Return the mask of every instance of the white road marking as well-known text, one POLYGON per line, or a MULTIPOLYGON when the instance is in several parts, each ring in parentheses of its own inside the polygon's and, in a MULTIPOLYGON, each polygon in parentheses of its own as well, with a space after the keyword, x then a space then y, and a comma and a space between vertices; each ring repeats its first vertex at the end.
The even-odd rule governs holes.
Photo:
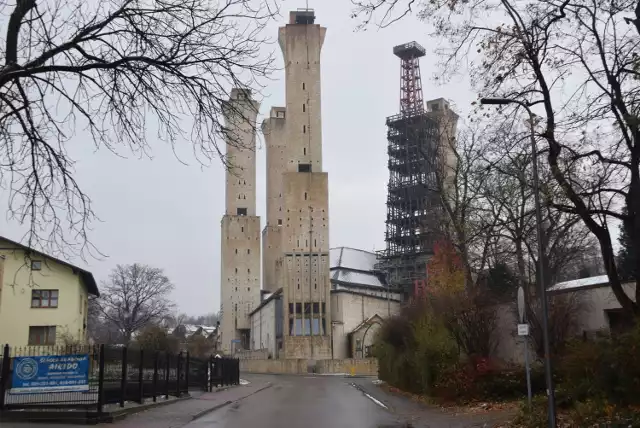
POLYGON ((388 407, 380 401, 375 398, 367 393, 365 392, 363 392, 365 396, 366 396, 376 404, 381 407, 388 410, 388 407))

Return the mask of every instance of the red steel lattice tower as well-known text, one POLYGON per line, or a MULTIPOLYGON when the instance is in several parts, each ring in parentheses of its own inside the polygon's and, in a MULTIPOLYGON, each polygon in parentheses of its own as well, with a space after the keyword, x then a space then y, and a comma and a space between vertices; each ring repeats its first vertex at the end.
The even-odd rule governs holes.
POLYGON ((426 52, 422 46, 414 41, 401 45, 396 46, 392 49, 394 54, 401 59, 400 104, 400 114, 406 117, 413 116, 424 112, 424 106, 420 71, 419 60, 421 57, 425 56, 426 52))

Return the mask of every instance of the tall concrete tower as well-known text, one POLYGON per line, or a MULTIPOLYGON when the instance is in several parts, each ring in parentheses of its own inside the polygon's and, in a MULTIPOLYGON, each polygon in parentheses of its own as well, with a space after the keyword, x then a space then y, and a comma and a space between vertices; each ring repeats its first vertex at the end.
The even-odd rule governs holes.
POLYGON ((270 117, 262 123, 267 143, 267 168, 269 172, 267 183, 268 222, 263 235, 265 239, 264 250, 265 287, 272 290, 283 288, 283 338, 281 358, 331 359, 331 327, 330 304, 328 184, 328 176, 322 169, 321 99, 320 56, 326 29, 315 23, 314 11, 307 9, 290 12, 289 24, 279 29, 279 41, 285 63, 286 108, 272 108, 270 117))
POLYGON ((226 153, 229 166, 226 175, 226 209, 221 224, 221 309, 222 313, 220 346, 224 352, 234 352, 240 349, 248 349, 250 328, 249 313, 259 305, 260 293, 260 219, 256 214, 256 154, 255 129, 259 103, 252 99, 251 91, 237 88, 231 91, 230 99, 224 106, 224 117, 226 129, 226 153))

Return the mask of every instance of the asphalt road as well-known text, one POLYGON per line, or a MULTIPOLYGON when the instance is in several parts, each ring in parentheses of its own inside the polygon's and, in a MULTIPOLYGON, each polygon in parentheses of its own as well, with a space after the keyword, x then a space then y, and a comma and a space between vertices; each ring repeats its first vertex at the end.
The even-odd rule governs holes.
POLYGON ((216 411, 188 424, 185 428, 232 428, 249 427, 272 428, 398 428, 406 426, 401 420, 359 389, 356 384, 344 377, 322 376, 313 377, 299 376, 280 376, 274 377, 265 376, 260 378, 273 381, 273 386, 231 405, 216 411))

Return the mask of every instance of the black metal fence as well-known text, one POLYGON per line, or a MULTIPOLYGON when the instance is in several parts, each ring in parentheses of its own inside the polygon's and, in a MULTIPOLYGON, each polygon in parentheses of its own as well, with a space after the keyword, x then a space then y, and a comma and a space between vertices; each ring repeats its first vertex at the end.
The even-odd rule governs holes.
POLYGON ((113 345, 12 347, 6 345, 0 349, 0 411, 23 409, 41 409, 70 408, 94 409, 101 414, 107 405, 124 407, 128 403, 142 403, 183 396, 192 388, 211 392, 217 387, 239 384, 239 360, 227 358, 193 358, 188 352, 179 354, 113 345), (88 390, 76 391, 22 393, 12 392, 15 357, 29 357, 76 355, 88 355, 89 364, 88 373, 88 390))

